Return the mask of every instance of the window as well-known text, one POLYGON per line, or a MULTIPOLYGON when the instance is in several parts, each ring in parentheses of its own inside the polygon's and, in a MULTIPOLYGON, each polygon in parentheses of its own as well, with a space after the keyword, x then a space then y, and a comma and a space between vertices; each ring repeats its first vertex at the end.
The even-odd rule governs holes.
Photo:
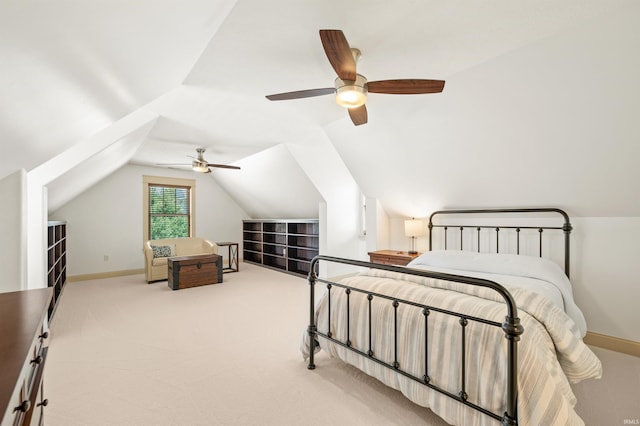
POLYGON ((189 237, 193 235, 194 225, 193 215, 194 205, 195 181, 186 179, 164 178, 144 176, 144 229, 145 240, 152 240, 166 238, 189 237))
POLYGON ((189 207, 190 187, 170 187, 155 185, 149 185, 149 221, 150 239, 156 239, 182 237, 188 237, 190 228, 189 220, 190 220, 189 207))

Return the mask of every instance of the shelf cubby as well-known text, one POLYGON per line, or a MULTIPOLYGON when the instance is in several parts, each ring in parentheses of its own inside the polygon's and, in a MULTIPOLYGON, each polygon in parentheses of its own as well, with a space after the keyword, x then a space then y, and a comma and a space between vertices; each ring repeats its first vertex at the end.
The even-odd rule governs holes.
POLYGON ((243 257, 244 261, 295 274, 306 276, 310 269, 311 260, 319 254, 319 223, 317 219, 303 219, 299 220, 289 219, 276 220, 269 219, 261 220, 243 220, 243 257))
POLYGON ((66 222, 54 221, 49 221, 47 229, 47 286, 53 288, 53 296, 48 311, 48 318, 51 320, 63 291, 66 281, 66 222))

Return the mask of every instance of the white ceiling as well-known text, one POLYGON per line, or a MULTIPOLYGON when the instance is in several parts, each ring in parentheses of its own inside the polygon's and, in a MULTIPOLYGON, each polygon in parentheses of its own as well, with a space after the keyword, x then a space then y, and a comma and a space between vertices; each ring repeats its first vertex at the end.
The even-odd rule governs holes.
MULTIPOLYGON (((143 108, 159 116, 135 151, 121 150, 131 163, 148 165, 185 161, 200 146, 208 148, 204 158, 215 163, 252 164, 252 156, 280 144, 295 144, 319 128, 327 134, 365 195, 378 198, 391 215, 422 216, 436 208, 459 206, 555 204, 581 215, 640 216, 640 201, 630 195, 640 177, 632 161, 639 154, 637 125, 640 30, 635 30, 640 8, 638 1, 539 1, 349 0, 239 0, 33 1, 3 3, 0 24, 0 178, 19 168, 30 170, 143 108), (332 86, 335 75, 322 49, 317 30, 324 28, 342 29, 351 45, 363 51, 357 70, 371 80, 398 78, 430 78, 447 80, 443 94, 405 96, 369 95, 369 124, 355 128, 342 108, 329 96, 282 102, 268 102, 266 94, 332 86)), ((235 197, 248 211, 261 215, 257 204, 246 193, 235 197)), ((226 174, 220 182, 228 191, 245 185, 226 174)), ((302 174, 293 158, 277 164, 302 174)))

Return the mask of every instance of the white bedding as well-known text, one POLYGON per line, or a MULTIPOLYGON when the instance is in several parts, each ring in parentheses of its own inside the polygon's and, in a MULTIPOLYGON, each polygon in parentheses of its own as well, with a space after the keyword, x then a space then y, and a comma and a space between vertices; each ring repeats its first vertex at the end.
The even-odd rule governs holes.
MULTIPOLYGON (((559 305, 560 299, 565 306, 568 299, 560 289, 549 299, 525 285, 510 289, 519 309, 518 313, 525 331, 519 343, 518 369, 518 413, 520 424, 527 425, 550 424, 583 425, 574 408, 576 401, 569 383, 601 376, 601 363, 582 340, 578 328, 559 305)), ((464 314, 486 318, 502 323, 507 310, 501 297, 491 289, 447 281, 371 269, 359 275, 339 280, 343 284, 401 299, 454 310, 464 314)), ((467 347, 482 350, 469 353, 467 360, 467 390, 470 400, 500 414, 504 408, 506 340, 502 330, 471 322, 467 334, 467 347)), ((449 398, 326 339, 319 337, 320 348, 356 367, 402 393, 415 403, 427 407, 451 424, 466 425, 492 425, 498 422, 449 398)), ((429 316, 429 355, 432 382, 457 395, 460 381, 460 326, 456 318, 434 313, 429 316)), ((419 377, 424 373, 424 320, 412 309, 398 309, 400 368, 419 377)), ((376 358, 393 363, 393 310, 387 300, 375 297, 373 349, 376 358)), ((368 348, 368 301, 362 293, 352 292, 350 304, 350 339, 353 347, 366 352, 368 348)), ((332 291, 331 330, 333 337, 343 341, 346 337, 346 309, 337 309, 346 303, 345 291, 336 287, 332 291)), ((326 334, 328 317, 326 294, 317 304, 316 313, 318 330, 326 334)), ((411 267, 425 267, 424 262, 442 264, 442 257, 436 252, 430 260, 418 259, 411 267)), ((507 275, 510 268, 516 268, 515 262, 503 257, 502 274, 507 275)), ((305 331, 301 348, 303 355, 308 356, 309 337, 305 331)), ((477 269, 483 269, 484 258, 476 259, 477 269)), ((535 267, 527 268, 533 276, 535 267)), ((458 270, 457 275, 468 275, 458 270)))
POLYGON ((529 256, 509 254, 480 253, 465 251, 448 250, 426 252, 415 259, 406 266, 413 268, 486 279, 499 283, 510 291, 516 288, 528 289, 536 292, 547 298, 565 312, 575 323, 579 331, 581 339, 585 336, 587 329, 584 315, 574 302, 571 283, 560 267, 555 263, 547 259, 529 256))

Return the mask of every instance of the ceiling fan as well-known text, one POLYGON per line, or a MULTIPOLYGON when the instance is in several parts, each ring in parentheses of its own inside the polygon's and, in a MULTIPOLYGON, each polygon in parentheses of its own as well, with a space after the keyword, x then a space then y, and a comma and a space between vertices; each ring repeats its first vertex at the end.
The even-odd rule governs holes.
POLYGON ((398 94, 425 94, 442 92, 446 81, 440 80, 414 79, 397 79, 391 80, 369 81, 363 76, 356 73, 356 63, 361 53, 358 49, 350 47, 342 30, 320 30, 320 36, 323 47, 328 59, 338 76, 335 80, 334 87, 303 90, 270 95, 265 97, 271 101, 288 100, 320 96, 330 94, 336 94, 336 103, 347 108, 352 122, 357 126, 367 123, 367 110, 365 105, 367 93, 398 94))
POLYGON ((158 165, 190 165, 194 171, 204 173, 211 173, 211 168, 215 168, 240 169, 240 167, 236 166, 210 163, 203 158, 205 148, 196 148, 197 157, 187 156, 194 159, 191 163, 162 163, 158 165))

